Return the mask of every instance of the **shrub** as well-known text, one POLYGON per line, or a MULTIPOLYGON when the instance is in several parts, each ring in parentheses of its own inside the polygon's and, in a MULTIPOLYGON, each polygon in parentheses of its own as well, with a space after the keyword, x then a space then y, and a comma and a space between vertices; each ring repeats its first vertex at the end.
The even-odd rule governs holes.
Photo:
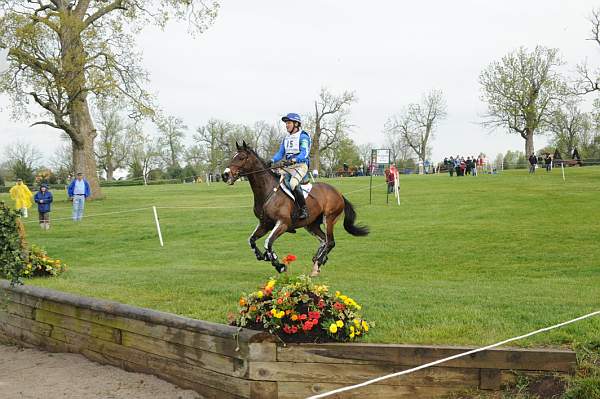
POLYGON ((12 285, 22 283, 21 279, 25 265, 24 260, 27 254, 26 249, 26 245, 23 226, 16 212, 9 208, 2 202, 0 202, 0 277, 10 280, 12 285))
POLYGON ((337 291, 332 295, 327 286, 313 283, 309 276, 292 277, 284 274, 278 277, 273 277, 259 290, 248 295, 242 295, 239 301, 238 313, 231 324, 236 326, 268 331, 279 336, 284 342, 309 342, 354 341, 367 334, 373 323, 365 321, 360 314, 361 306, 351 298, 337 291))

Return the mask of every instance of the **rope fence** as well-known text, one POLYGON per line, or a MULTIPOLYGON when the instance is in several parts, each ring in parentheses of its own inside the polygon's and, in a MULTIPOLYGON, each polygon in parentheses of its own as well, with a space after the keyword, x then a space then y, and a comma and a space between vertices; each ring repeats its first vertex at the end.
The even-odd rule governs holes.
POLYGON ((511 338, 505 340, 494 344, 479 348, 428 363, 403 371, 386 375, 357 384, 337 389, 320 394, 308 397, 307 399, 319 399, 367 386, 384 380, 409 374, 463 357, 495 348, 506 344, 512 342, 526 338, 545 332, 549 331, 589 318, 600 315, 600 310, 576 318, 571 320, 540 329, 526 334, 511 338))

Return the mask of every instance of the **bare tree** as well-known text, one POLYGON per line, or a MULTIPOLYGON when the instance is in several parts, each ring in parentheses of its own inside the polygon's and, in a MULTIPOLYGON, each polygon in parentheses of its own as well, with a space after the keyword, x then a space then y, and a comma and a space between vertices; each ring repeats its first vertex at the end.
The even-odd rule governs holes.
POLYGON ((231 152, 230 145, 231 138, 236 126, 228 122, 215 119, 210 119, 206 125, 198 128, 197 133, 193 137, 196 143, 205 148, 209 165, 210 172, 218 172, 218 167, 226 161, 231 152))
POLYGON ((34 170, 42 156, 39 150, 29 143, 18 141, 5 148, 5 155, 8 168, 15 178, 20 178, 29 183, 33 183, 34 174, 34 170))
POLYGON ((561 153, 565 151, 571 155, 576 147, 584 143, 584 139, 591 128, 591 119, 590 115, 582 111, 575 100, 571 100, 564 105, 553 112, 549 124, 549 129, 554 135, 553 143, 561 149, 561 153))
POLYGON ((90 102, 95 98, 127 97, 132 116, 141 117, 154 115, 153 99, 143 87, 147 80, 147 74, 141 66, 141 55, 135 51, 135 34, 150 23, 163 28, 169 19, 187 19, 191 30, 203 32, 216 17, 218 4, 200 0, 31 0, 26 1, 0 0, 0 48, 8 49, 8 69, 0 74, 0 93, 9 94, 15 116, 28 117, 28 104, 31 99, 44 113, 36 124, 43 124, 63 131, 71 138, 75 168, 86 173, 92 189, 92 198, 101 197, 101 192, 97 177, 94 143, 97 133, 90 113, 90 102))
POLYGON ((413 150, 407 142, 403 135, 399 134, 393 130, 384 130, 385 142, 385 146, 390 149, 391 153, 391 161, 396 164, 398 161, 402 161, 411 159, 414 152, 413 150))
POLYGON ((322 88, 318 98, 314 104, 314 113, 307 120, 305 124, 308 130, 312 130, 311 162, 312 168, 319 169, 320 163, 320 153, 328 148, 350 129, 351 125, 349 121, 349 106, 358 100, 354 92, 344 91, 341 95, 336 95, 330 92, 326 88, 322 88))
POLYGON ((183 124, 183 120, 173 116, 168 116, 168 117, 158 119, 158 126, 160 134, 159 142, 164 162, 171 168, 179 167, 179 160, 183 153, 184 147, 182 141, 185 136, 185 130, 187 130, 187 126, 183 124))
MULTIPOLYGON (((591 72, 587 62, 583 62, 577 66, 578 77, 576 83, 576 94, 585 94, 597 91, 600 91, 600 69, 596 68, 597 69, 591 72)), ((590 37, 586 40, 591 40, 600 46, 600 9, 594 9, 589 20, 591 27, 590 37)))
POLYGON ((397 136, 398 144, 398 150, 402 149, 402 145, 408 145, 415 153, 419 159, 425 162, 430 152, 430 142, 433 138, 435 130, 440 122, 447 116, 445 99, 441 90, 433 90, 425 95, 420 103, 416 103, 410 104, 398 114, 388 119, 385 129, 393 136, 397 136))
POLYGON ((538 131, 543 131, 547 126, 552 112, 568 93, 568 89, 557 70, 563 63, 559 55, 558 49, 550 49, 537 45, 533 51, 529 52, 523 47, 504 56, 501 61, 492 62, 481 74, 479 78, 482 89, 482 100, 488 104, 488 110, 484 117, 483 125, 489 128, 506 128, 509 133, 518 134, 525 140, 525 152, 529 155, 534 152, 534 134, 538 131))
POLYGON ((160 146, 158 140, 153 138, 139 130, 132 130, 131 135, 131 140, 132 144, 130 162, 130 168, 133 172, 134 178, 137 173, 143 178, 145 184, 147 184, 150 172, 159 166, 161 157, 160 146))
POLYGON ((130 127, 125 125, 119 111, 121 108, 102 102, 98 106, 98 113, 97 122, 99 129, 99 136, 95 146, 95 155, 98 160, 98 166, 105 171, 107 180, 113 180, 114 171, 125 166, 130 152, 130 138, 128 134, 130 127))

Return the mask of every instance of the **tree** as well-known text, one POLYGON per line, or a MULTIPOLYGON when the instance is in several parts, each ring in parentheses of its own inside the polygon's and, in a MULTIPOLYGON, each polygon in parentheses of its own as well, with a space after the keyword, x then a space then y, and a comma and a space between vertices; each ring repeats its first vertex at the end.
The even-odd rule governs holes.
POLYGON ((95 146, 95 155, 98 160, 98 166, 105 171, 107 180, 113 180, 113 174, 116 169, 124 167, 129 156, 130 148, 130 138, 128 132, 130 127, 126 126, 120 115, 120 108, 109 105, 105 103, 101 103, 98 108, 99 114, 98 114, 99 138, 95 146))
POLYGON ((405 161, 414 158, 411 156, 414 152, 403 135, 399 134, 393 130, 384 129, 385 143, 386 148, 389 148, 391 153, 390 155, 392 163, 396 163, 400 161, 405 161))
POLYGON ((580 109, 575 101, 569 101, 552 113, 549 125, 549 129, 554 135, 553 142, 554 146, 559 148, 560 153, 573 154, 574 149, 584 144, 584 139, 591 128, 591 120, 590 115, 584 112, 580 109))
POLYGON ((549 119, 552 112, 567 94, 567 88, 557 70, 563 63, 559 55, 558 49, 550 49, 537 45, 533 51, 529 52, 523 47, 503 57, 501 61, 492 62, 481 74, 479 78, 482 90, 482 100, 487 103, 488 109, 484 117, 483 125, 489 128, 506 128, 509 133, 519 134, 525 141, 525 151, 528 155, 534 153, 534 134, 547 128, 549 119))
POLYGON ((236 128, 234 124, 216 119, 210 119, 206 125, 198 128, 197 133, 193 137, 197 144, 201 145, 206 151, 209 170, 212 173, 219 172, 218 169, 228 159, 231 152, 230 145, 232 134, 236 128))
POLYGON ((34 182, 35 175, 34 171, 38 163, 42 156, 39 150, 31 144, 19 141, 8 146, 5 151, 5 155, 7 160, 7 166, 15 179, 19 178, 30 184, 34 182))
POLYGON ((312 168, 318 170, 320 166, 320 154, 336 142, 345 133, 347 133, 351 126, 348 119, 349 115, 349 106, 358 100, 354 92, 345 91, 339 95, 335 95, 327 90, 326 88, 322 88, 318 98, 314 103, 314 114, 310 116, 305 124, 308 130, 312 130, 312 143, 310 153, 312 168))
POLYGON ((427 160, 430 152, 429 144, 433 138, 435 130, 439 124, 447 115, 445 99, 441 90, 434 90, 424 95, 421 102, 410 104, 398 114, 388 119, 385 128, 391 135, 398 136, 400 150, 403 146, 407 145, 414 151, 418 158, 424 162, 427 160))
POLYGON ((159 119, 158 126, 160 134, 159 143, 161 150, 163 160, 169 168, 175 169, 179 167, 179 159, 183 152, 184 147, 182 141, 185 136, 185 130, 187 130, 187 126, 183 124, 183 120, 173 116, 159 119))
MULTIPOLYGON (((578 78, 576 84, 576 94, 586 94, 597 91, 600 91, 600 69, 597 69, 591 72, 586 62, 585 62, 577 66, 578 78)), ((596 9, 592 11, 592 15, 589 20, 592 26, 591 34, 588 40, 594 41, 598 45, 600 45, 600 9, 596 9)))
POLYGON ((149 179, 150 174, 154 169, 158 167, 160 160, 160 153, 158 140, 154 140, 149 136, 140 131, 134 130, 131 135, 132 143, 131 156, 129 164, 130 172, 130 177, 135 178, 143 178, 145 185, 149 179))
POLYGON ((72 140, 73 160, 76 170, 85 172, 91 185, 93 198, 102 196, 96 173, 96 164, 93 151, 96 132, 89 107, 94 99, 123 97, 127 99, 131 115, 139 118, 152 115, 154 108, 151 97, 143 87, 148 76, 140 66, 140 55, 135 52, 134 36, 142 27, 151 23, 163 27, 170 18, 187 19, 193 32, 202 32, 210 25, 216 16, 218 4, 195 0, 37 0, 20 1, 0 0, 0 48, 8 49, 8 69, 0 75, 0 92, 10 95, 14 116, 28 116, 27 99, 32 99, 42 110, 41 120, 35 123, 49 126, 64 131, 72 140))

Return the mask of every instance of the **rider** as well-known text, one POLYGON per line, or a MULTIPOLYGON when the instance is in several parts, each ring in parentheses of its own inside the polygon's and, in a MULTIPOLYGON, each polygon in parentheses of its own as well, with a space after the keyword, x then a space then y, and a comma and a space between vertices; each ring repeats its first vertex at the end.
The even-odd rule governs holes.
POLYGON ((297 219, 303 219, 308 218, 308 213, 303 192, 300 184, 307 174, 309 165, 309 155, 311 144, 311 139, 307 132, 301 129, 301 119, 299 115, 295 113, 290 113, 282 117, 282 121, 286 123, 286 129, 289 134, 284 138, 277 153, 273 157, 270 161, 269 166, 285 158, 284 165, 288 166, 283 169, 285 173, 285 179, 295 197, 295 200, 301 210, 297 219))

